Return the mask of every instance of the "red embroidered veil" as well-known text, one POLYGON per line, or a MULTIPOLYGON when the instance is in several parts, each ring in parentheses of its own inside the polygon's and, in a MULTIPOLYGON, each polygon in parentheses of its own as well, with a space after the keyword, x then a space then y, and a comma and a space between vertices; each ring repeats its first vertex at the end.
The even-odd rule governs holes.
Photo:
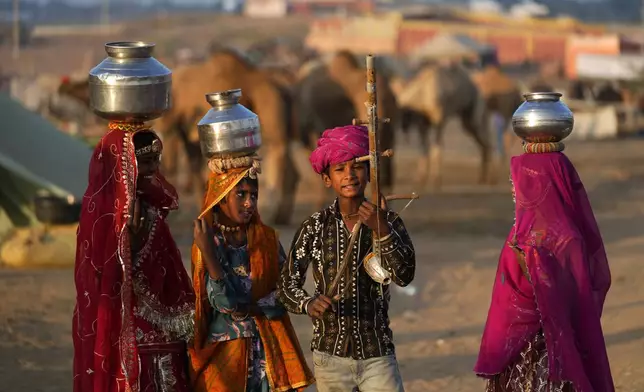
POLYGON ((73 318, 74 366, 74 392, 139 392, 140 363, 137 349, 135 319, 140 317, 176 340, 188 339, 192 333, 192 320, 194 312, 194 292, 165 219, 169 211, 178 208, 178 197, 175 189, 158 173, 141 197, 156 215, 146 243, 137 255, 132 255, 129 231, 127 224, 136 189, 137 167, 132 139, 134 132, 116 124, 110 124, 110 130, 101 140, 95 149, 89 167, 89 184, 83 199, 81 216, 77 236, 77 248, 75 268, 75 281, 77 292, 77 302, 73 318))

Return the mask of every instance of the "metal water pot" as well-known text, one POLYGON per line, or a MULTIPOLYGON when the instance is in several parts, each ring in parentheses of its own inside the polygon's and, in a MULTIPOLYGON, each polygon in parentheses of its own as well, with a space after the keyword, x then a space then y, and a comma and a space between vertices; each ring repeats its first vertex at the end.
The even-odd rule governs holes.
POLYGON ((171 71, 152 56, 154 44, 142 42, 113 42, 104 44, 108 57, 89 72, 90 107, 98 116, 111 121, 138 122, 150 121, 161 116, 171 105, 171 71))
POLYGON ((564 139, 570 135, 572 131, 574 123, 573 115, 569 108, 560 100, 562 94, 551 92, 536 92, 523 95, 525 100, 515 112, 512 118, 512 127, 517 136, 530 143, 543 142, 558 142, 564 139))
POLYGON ((206 159, 217 158, 229 158, 249 155, 257 151, 261 145, 260 121, 257 115, 238 102, 242 95, 241 88, 206 94, 206 100, 212 107, 198 123, 198 128, 201 150, 203 155, 206 159))

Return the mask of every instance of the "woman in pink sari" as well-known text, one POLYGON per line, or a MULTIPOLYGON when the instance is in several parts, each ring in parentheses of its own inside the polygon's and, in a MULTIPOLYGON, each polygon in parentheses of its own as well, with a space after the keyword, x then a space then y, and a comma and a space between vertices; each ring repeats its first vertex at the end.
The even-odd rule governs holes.
POLYGON ((515 224, 502 251, 494 285, 491 304, 475 370, 479 376, 488 378, 487 391, 610 392, 614 390, 600 319, 604 302, 611 280, 609 268, 602 239, 583 185, 574 167, 567 157, 560 152, 526 153, 511 160, 511 177, 515 199, 515 224))

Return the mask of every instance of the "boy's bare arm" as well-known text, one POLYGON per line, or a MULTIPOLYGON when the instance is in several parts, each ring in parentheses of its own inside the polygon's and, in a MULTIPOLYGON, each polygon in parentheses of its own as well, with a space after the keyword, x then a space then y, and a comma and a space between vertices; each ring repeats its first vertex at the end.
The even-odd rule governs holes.
POLYGON ((413 244, 401 218, 392 212, 389 212, 387 218, 391 230, 390 234, 381 241, 382 266, 391 274, 393 282, 402 287, 409 285, 414 278, 416 262, 413 244))

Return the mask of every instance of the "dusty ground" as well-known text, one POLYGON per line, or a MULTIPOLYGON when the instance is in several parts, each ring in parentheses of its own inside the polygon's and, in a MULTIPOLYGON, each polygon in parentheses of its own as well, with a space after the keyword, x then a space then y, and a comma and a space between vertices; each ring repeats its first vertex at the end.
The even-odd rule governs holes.
MULTIPOLYGON (((471 373, 489 302, 492 281, 500 248, 512 221, 512 204, 504 170, 498 170, 501 181, 497 187, 484 189, 471 186, 476 174, 472 144, 457 131, 448 138, 448 185, 443 194, 427 194, 406 212, 405 216, 417 249, 418 272, 414 284, 417 291, 413 296, 398 292, 393 294, 392 322, 402 374, 408 391, 480 391, 483 383, 471 373)), ((588 190, 604 236, 613 274, 613 285, 608 297, 603 319, 613 373, 618 391, 644 391, 644 310, 644 270, 640 267, 644 248, 644 161, 641 157, 644 139, 568 145, 567 151, 579 170, 588 190)), ((72 354, 70 320, 74 302, 74 289, 71 270, 18 270, 0 269, 0 358, 0 391, 28 391, 66 392, 70 390, 72 354)), ((174 229, 182 246, 188 246, 190 232, 185 225, 193 215, 187 205, 183 214, 174 218, 174 229)), ((311 333, 310 321, 304 316, 294 318, 302 344, 307 347, 311 333)), ((414 150, 399 147, 398 164, 409 165, 415 160, 414 150)), ((287 245, 296 227, 282 227, 283 242, 287 245)), ((303 205, 298 208, 298 220, 303 219, 309 207, 303 205)), ((414 188, 402 177, 402 190, 414 188)))

